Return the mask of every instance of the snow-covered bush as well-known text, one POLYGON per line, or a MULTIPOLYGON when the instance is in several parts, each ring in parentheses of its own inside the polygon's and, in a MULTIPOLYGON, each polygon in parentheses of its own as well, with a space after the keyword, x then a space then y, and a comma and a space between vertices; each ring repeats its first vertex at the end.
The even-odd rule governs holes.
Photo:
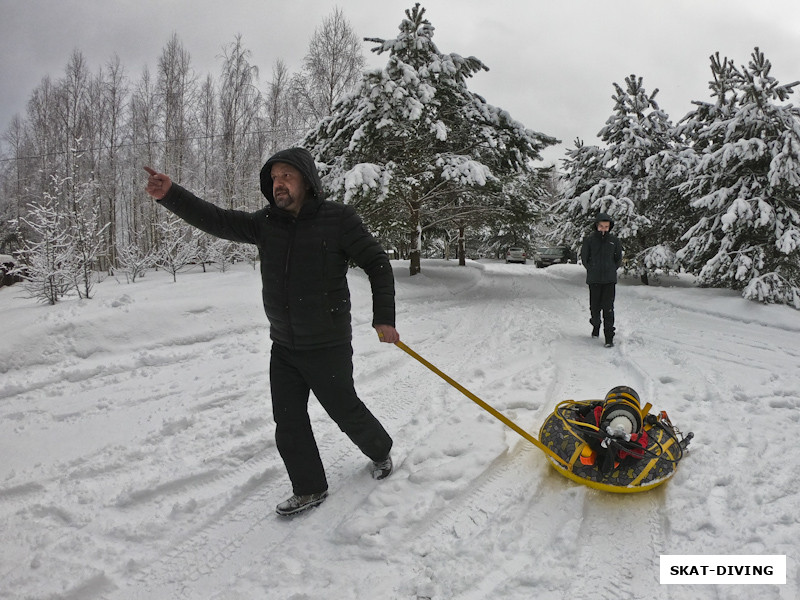
POLYGON ((182 220, 171 216, 165 221, 159 224, 160 246, 155 258, 156 265, 172 274, 175 282, 178 273, 197 261, 198 253, 198 238, 200 234, 198 230, 185 224, 182 220))
POLYGON ((17 271, 24 277, 23 287, 31 298, 50 304, 56 304, 75 284, 76 274, 75 246, 68 232, 68 223, 65 215, 57 210, 53 195, 45 194, 43 200, 30 203, 28 216, 21 219, 33 232, 26 239, 20 254, 24 268, 17 271))
POLYGON ((117 258, 120 269, 126 274, 126 278, 129 283, 135 283, 137 279, 144 276, 147 270, 155 266, 156 260, 156 254, 152 251, 148 251, 143 249, 141 244, 130 242, 123 244, 117 244, 117 258))

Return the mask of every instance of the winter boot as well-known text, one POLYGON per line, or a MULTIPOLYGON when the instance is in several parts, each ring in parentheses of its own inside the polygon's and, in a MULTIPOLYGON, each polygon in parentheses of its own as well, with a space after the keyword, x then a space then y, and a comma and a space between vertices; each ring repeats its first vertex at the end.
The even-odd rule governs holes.
POLYGON ((277 514, 283 516, 291 516, 317 506, 323 502, 327 498, 328 492, 324 491, 316 494, 300 495, 294 495, 285 501, 277 505, 276 510, 277 514))
POLYGON ((592 335, 591 333, 592 338, 598 338, 600 330, 601 322, 599 314, 595 315, 593 313, 589 320, 589 321, 592 326, 592 335))
POLYGON ((383 460, 379 461, 373 461, 371 474, 372 474, 373 479, 380 480, 384 479, 392 473, 393 469, 393 463, 390 455, 383 460))

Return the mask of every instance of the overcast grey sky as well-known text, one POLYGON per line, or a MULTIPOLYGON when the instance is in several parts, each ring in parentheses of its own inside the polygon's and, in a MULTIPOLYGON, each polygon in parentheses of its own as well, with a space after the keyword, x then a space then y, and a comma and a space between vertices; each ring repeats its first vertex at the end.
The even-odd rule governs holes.
MULTIPOLYGON (((612 85, 632 73, 642 77, 649 92, 659 87, 658 103, 676 122, 692 108, 691 100, 708 100, 709 56, 716 51, 744 65, 757 45, 773 63, 773 74, 783 83, 800 80, 800 0, 581 0, 429 0, 421 3, 436 30, 434 40, 440 51, 478 57, 491 69, 474 77, 469 88, 532 129, 559 138, 564 143, 544 155, 548 163, 560 158, 577 137, 594 144, 597 134, 612 111, 612 85)), ((261 73, 261 83, 269 81, 275 59, 282 58, 293 72, 298 70, 315 28, 339 5, 359 37, 393 38, 406 9, 414 5, 413 0, 268 1, 259 0, 0 0, 0 132, 5 132, 14 114, 23 115, 29 95, 45 75, 60 79, 72 50, 80 49, 95 72, 117 53, 131 80, 137 80, 146 64, 152 69, 173 31, 179 36, 197 73, 218 75, 220 51, 240 33, 261 73)), ((369 67, 381 67, 387 58, 370 53, 371 43, 363 44, 369 67)))

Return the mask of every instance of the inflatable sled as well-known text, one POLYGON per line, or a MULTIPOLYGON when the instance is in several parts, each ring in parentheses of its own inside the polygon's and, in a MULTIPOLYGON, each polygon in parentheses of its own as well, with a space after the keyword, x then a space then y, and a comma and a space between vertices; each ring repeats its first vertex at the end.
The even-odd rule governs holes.
POLYGON ((627 493, 645 491, 660 485, 673 476, 688 444, 694 435, 690 432, 685 437, 670 421, 665 411, 656 416, 649 413, 651 406, 648 402, 642 409, 637 392, 628 386, 618 386, 609 391, 604 400, 566 401, 559 403, 542 425, 538 439, 444 373, 402 342, 398 340, 395 345, 424 365, 485 410, 544 452, 557 471, 576 482, 604 491, 627 493))
POLYGON ((540 429, 539 440, 555 457, 548 454, 548 458, 555 469, 569 479, 599 490, 621 493, 641 492, 654 488, 672 477, 693 434, 689 433, 685 436, 672 424, 665 411, 655 415, 649 414, 650 404, 640 409, 638 394, 626 385, 611 389, 604 400, 562 401, 547 418, 540 429))

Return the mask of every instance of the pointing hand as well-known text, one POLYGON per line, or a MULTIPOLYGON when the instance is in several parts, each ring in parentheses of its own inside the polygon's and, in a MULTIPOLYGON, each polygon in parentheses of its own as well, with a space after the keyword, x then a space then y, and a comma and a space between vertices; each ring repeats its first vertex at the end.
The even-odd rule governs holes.
POLYGON ((167 175, 159 173, 145 165, 144 170, 148 172, 149 176, 146 188, 146 192, 152 197, 157 200, 161 200, 165 196, 172 184, 171 180, 167 175))

